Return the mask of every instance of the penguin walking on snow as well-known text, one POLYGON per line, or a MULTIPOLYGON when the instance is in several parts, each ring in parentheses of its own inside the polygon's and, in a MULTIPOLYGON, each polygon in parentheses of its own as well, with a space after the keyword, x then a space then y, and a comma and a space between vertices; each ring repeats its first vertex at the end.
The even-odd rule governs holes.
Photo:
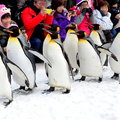
POLYGON ((92 40, 88 37, 87 37, 85 32, 83 31, 79 31, 75 33, 78 37, 79 41, 78 42, 78 53, 80 64, 80 72, 82 76, 83 77, 79 80, 85 80, 86 77, 99 77, 99 82, 103 81, 102 80, 102 68, 101 59, 100 59, 98 50, 102 52, 106 52, 105 53, 110 55, 111 56, 115 59, 117 58, 109 51, 101 47, 99 47, 97 48, 92 40))
POLYGON ((13 100, 13 97, 11 87, 11 74, 10 70, 16 72, 14 73, 19 73, 19 76, 22 77, 24 77, 27 81, 27 78, 23 71, 16 65, 7 59, 7 58, 4 54, 0 45, 0 96, 4 96, 4 97, 8 98, 9 101, 7 102, 5 102, 5 106, 9 105, 13 100))
POLYGON ((51 38, 51 39, 47 45, 46 48, 46 57, 50 62, 52 67, 48 67, 48 72, 49 82, 50 88, 44 92, 51 92, 55 90, 55 88, 64 88, 65 90, 66 91, 62 93, 69 93, 71 88, 71 85, 69 71, 69 67, 67 62, 64 56, 64 54, 61 47, 60 47, 59 43, 56 42, 56 38, 57 40, 59 36, 58 33, 59 32, 52 31, 45 29, 43 30, 47 31, 50 34, 51 38))
MULTIPOLYGON (((92 30, 90 34, 90 38, 93 40, 94 44, 98 46, 102 46, 103 44, 103 47, 106 42, 106 39, 104 34, 102 30, 102 26, 101 26, 98 24, 90 24, 90 25, 92 28, 92 30)), ((108 57, 105 53, 100 53, 101 61, 102 61, 102 65, 104 65, 108 57)))
POLYGON ((14 71, 12 72, 13 78, 15 81, 16 82, 21 86, 20 89, 25 89, 26 86, 29 89, 27 90, 32 90, 36 85, 36 67, 34 57, 33 58, 34 50, 33 52, 29 52, 29 48, 23 45, 21 41, 17 36, 19 35, 19 31, 18 27, 17 27, 13 26, 15 27, 9 28, 9 30, 5 30, 10 33, 11 36, 9 37, 7 45, 7 57, 14 63, 21 68, 24 72, 28 79, 28 82, 26 79, 22 78, 19 77, 14 71))
POLYGON ((118 33, 113 42, 110 48, 109 47, 110 51, 111 51, 115 54, 118 60, 119 61, 116 61, 112 58, 110 56, 109 60, 110 66, 114 73, 114 74, 111 78, 119 80, 117 79, 119 79, 120 69, 120 33, 118 33))
POLYGON ((63 46, 64 50, 68 57, 70 64, 73 70, 74 69, 75 69, 75 73, 77 74, 79 70, 79 67, 77 61, 78 61, 77 57, 78 53, 78 39, 77 35, 73 34, 70 33, 75 32, 76 28, 76 24, 74 23, 72 23, 70 24, 66 27, 66 31, 67 31, 66 37, 63 43, 63 46))

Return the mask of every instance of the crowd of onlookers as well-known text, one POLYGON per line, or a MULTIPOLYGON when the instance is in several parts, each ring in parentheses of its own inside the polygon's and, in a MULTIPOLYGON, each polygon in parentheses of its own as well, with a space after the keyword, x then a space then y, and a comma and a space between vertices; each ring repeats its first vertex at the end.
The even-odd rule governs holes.
MULTIPOLYGON (((30 41, 31 45, 31 47, 38 51, 42 52, 41 50, 45 36, 45 35, 42 29, 43 25, 39 23, 53 24, 57 24, 60 28, 60 31, 61 41, 65 41, 64 40, 66 36, 66 26, 72 22, 75 22, 77 25, 77 29, 80 30, 84 31, 89 35, 90 35, 91 29, 91 24, 98 24, 102 26, 103 33, 104 33, 106 38, 106 42, 112 42, 114 37, 116 36, 119 31, 120 33, 120 0, 1 0, 0 3, 0 26, 7 28, 16 24, 12 21, 11 23, 11 18, 16 22, 19 27, 25 26, 24 27, 25 32, 26 30, 26 38, 30 41), (52 9, 51 12, 47 13, 45 9, 52 9), (8 10, 6 11, 1 11, 4 7, 8 10), (7 9, 10 8, 11 12, 7 9), (8 22, 7 20, 8 17, 8 22), (6 25, 9 24, 11 25, 6 25)), ((6 38, 6 33, 0 31, 0 43, 1 43, 3 47, 6 42, 5 42, 8 37, 8 34, 6 38)))

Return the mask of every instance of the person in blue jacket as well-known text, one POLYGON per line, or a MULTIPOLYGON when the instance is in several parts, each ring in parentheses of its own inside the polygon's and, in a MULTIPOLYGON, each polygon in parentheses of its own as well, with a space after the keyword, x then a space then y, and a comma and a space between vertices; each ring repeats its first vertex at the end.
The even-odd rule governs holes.
POLYGON ((53 24, 55 24, 59 26, 60 27, 60 31, 61 41, 63 42, 65 40, 66 34, 66 26, 72 22, 76 21, 75 20, 75 14, 76 16, 75 10, 72 14, 72 12, 68 12, 64 7, 64 0, 52 0, 51 4, 51 8, 55 10, 53 21, 53 24))

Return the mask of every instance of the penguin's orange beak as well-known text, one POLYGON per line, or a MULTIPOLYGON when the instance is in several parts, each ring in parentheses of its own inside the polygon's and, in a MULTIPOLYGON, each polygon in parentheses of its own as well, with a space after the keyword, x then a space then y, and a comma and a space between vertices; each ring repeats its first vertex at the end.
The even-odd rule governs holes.
POLYGON ((80 33, 74 32, 70 32, 70 34, 80 35, 78 34, 80 33))
POLYGON ((7 30, 6 31, 6 32, 11 33, 13 33, 13 31, 7 30))

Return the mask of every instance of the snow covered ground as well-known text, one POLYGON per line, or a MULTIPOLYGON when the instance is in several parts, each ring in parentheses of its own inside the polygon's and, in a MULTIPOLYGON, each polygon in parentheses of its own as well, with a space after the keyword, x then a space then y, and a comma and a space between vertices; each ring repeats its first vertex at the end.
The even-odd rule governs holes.
MULTIPOLYGON (((22 93, 17 91, 13 93, 14 100, 9 106, 5 107, 4 106, 3 104, 4 98, 0 97, 0 120, 120 120, 120 84, 115 80, 110 79, 113 73, 109 67, 105 68, 104 67, 103 82, 99 83, 95 79, 91 78, 89 78, 85 81, 79 82, 73 82, 72 85, 71 93, 69 94, 61 94, 61 92, 60 91, 56 91, 52 93, 48 94, 42 94, 43 89, 47 89, 50 87, 46 84, 47 82, 47 77, 46 77, 43 64, 39 64, 41 65, 37 65, 37 81, 38 87, 34 89, 33 93, 28 94, 22 93)), ((13 81, 12 86, 13 90, 17 88, 18 86, 13 81)), ((79 78, 79 74, 78 76, 75 78, 79 78)))

